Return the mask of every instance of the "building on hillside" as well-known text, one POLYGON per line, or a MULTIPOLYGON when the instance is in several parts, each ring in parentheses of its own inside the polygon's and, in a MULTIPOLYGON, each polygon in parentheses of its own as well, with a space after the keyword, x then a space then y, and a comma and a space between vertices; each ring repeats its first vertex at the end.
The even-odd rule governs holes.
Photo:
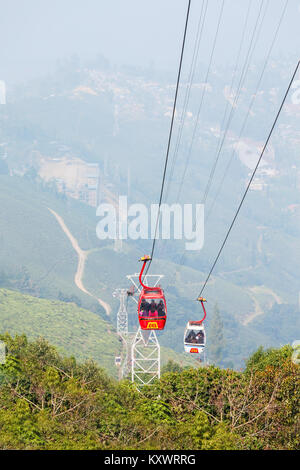
POLYGON ((99 203, 100 181, 100 171, 98 163, 87 163, 80 159, 66 157, 53 159, 49 158, 41 157, 39 163, 40 167, 39 172, 40 177, 47 181, 55 181, 58 191, 62 192, 71 197, 79 200, 93 207, 97 207, 99 203))
POLYGON ((88 204, 94 207, 97 207, 99 202, 100 196, 99 198, 100 186, 100 174, 99 165, 94 163, 89 163, 87 164, 86 175, 87 180, 88 200, 88 204))
POLYGON ((100 181, 100 173, 98 164, 90 163, 86 163, 78 168, 76 174, 76 181, 73 190, 69 191, 65 191, 71 196, 93 207, 97 207, 99 201, 100 181))

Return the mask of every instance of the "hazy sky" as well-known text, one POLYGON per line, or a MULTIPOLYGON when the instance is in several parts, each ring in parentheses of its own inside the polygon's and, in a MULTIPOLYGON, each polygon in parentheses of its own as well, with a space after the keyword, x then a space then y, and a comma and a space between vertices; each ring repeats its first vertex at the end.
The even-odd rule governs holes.
MULTIPOLYGON (((178 60, 187 4, 187 0, 0 0, 0 78, 12 82, 19 81, 52 70, 57 60, 76 53, 83 58, 92 58, 101 53, 113 63, 147 66, 152 62, 159 68, 176 68, 178 60)), ((241 33, 241 26, 249 0, 226 0, 219 45, 216 52, 218 61, 231 60, 241 33)), ((289 0, 288 10, 282 28, 279 40, 274 50, 274 54, 300 54, 300 0, 289 0)), ((274 31, 285 0, 269 0, 269 6, 264 33, 266 38, 274 31)), ((218 13, 223 0, 209 0, 209 6, 205 34, 208 50, 216 24, 218 13)), ((193 35, 198 18, 202 0, 192 0, 189 51, 191 51, 193 35)), ((261 0, 251 0, 252 23, 261 0)), ((202 53, 205 57, 205 45, 202 53)))

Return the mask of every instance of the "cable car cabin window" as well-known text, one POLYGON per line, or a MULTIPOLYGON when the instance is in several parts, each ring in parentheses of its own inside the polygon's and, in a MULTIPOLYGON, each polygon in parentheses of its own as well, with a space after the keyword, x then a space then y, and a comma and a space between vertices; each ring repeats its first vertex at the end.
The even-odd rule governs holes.
POLYGON ((202 331, 193 330, 189 330, 185 338, 185 343, 190 344, 204 344, 204 332, 202 331))
POLYGON ((140 316, 148 318, 160 317, 164 317, 166 315, 165 310, 165 306, 163 300, 151 299, 144 300, 141 301, 140 310, 140 316))

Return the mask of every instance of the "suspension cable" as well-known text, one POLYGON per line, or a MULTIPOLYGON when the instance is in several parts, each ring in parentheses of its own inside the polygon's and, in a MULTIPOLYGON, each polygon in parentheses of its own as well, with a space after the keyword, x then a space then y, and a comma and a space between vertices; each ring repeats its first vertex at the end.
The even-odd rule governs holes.
MULTIPOLYGON (((286 0, 278 25, 276 29, 274 37, 269 49, 264 65, 251 101, 240 131, 238 139, 238 143, 240 143, 242 135, 245 129, 250 114, 258 93, 260 85, 264 76, 265 71, 270 59, 271 55, 273 49, 279 33, 280 28, 286 12, 288 4, 288 0, 286 0)), ((212 203, 209 209, 206 219, 207 220, 209 219, 216 201, 217 200, 230 167, 234 156, 236 152, 234 148, 231 154, 231 156, 228 162, 219 185, 218 186, 217 190, 212 203)))
MULTIPOLYGON (((254 29, 249 48, 246 58, 245 62, 234 99, 232 105, 224 132, 221 139, 221 135, 218 143, 213 165, 210 173, 209 177, 203 196, 201 203, 205 204, 212 184, 221 153, 229 130, 230 124, 234 116, 244 83, 245 83, 253 54, 257 43, 260 36, 265 17, 267 12, 270 0, 268 0, 262 19, 261 23, 258 30, 257 35, 254 46, 252 47, 255 37, 256 32, 259 22, 260 15, 262 11, 263 1, 262 1, 256 24, 254 29)), ((225 109, 224 120, 225 120, 229 103, 227 100, 226 111, 225 109)), ((232 84, 231 91, 233 88, 232 84)))
MULTIPOLYGON (((242 69, 242 74, 239 81, 239 90, 236 96, 237 100, 235 102, 237 103, 244 80, 250 65, 253 53, 257 45, 260 35, 266 13, 269 5, 269 0, 267 3, 259 28, 258 27, 260 17, 263 5, 263 1, 262 1, 255 25, 252 35, 250 43, 245 62, 242 69), (257 30, 257 36, 255 35, 257 30), (253 44, 255 39, 255 44, 253 44)), ((259 80, 257 84, 255 93, 254 94, 243 126, 241 132, 242 133, 246 125, 247 119, 250 113, 262 80, 273 49, 275 43, 287 8, 288 0, 286 2, 278 24, 276 29, 275 34, 268 52, 259 80)), ((234 150, 230 161, 225 171, 219 190, 219 192, 223 183, 233 157, 234 150)), ((217 194, 211 206, 207 216, 205 218, 206 222, 209 219, 212 211, 212 208, 217 198, 218 194, 217 194)), ((185 250, 181 257, 179 265, 179 269, 182 267, 186 254, 185 250)), ((241 136, 240 133, 239 140, 241 136)))
POLYGON ((173 132, 174 123, 177 101, 179 87, 181 75, 183 59, 185 47, 188 26, 190 11, 191 4, 191 0, 189 0, 187 9, 185 25, 182 45, 179 66, 177 78, 176 88, 173 107, 171 122, 166 153, 164 169, 160 194, 156 224, 154 236, 151 253, 151 259, 148 265, 146 270, 145 275, 147 274, 151 264, 154 253, 156 241, 157 232, 160 216, 160 210, 162 202, 163 195, 165 182, 170 150, 171 141, 173 132))
POLYGON ((214 57, 217 41, 222 19, 224 11, 225 0, 223 0, 220 11, 216 30, 212 48, 210 56, 208 68, 206 74, 204 83, 204 87, 201 98, 200 103, 197 114, 192 136, 191 142, 189 148, 181 181, 177 199, 178 200, 181 192, 183 183, 191 157, 193 145, 196 137, 197 130, 202 109, 204 100, 206 93, 208 78, 210 74, 212 63, 214 57))
MULTIPOLYGON (((264 0, 262 0, 260 6, 258 13, 251 36, 250 37, 250 41, 245 60, 243 64, 240 78, 238 82, 238 87, 237 92, 235 96, 235 105, 239 98, 242 87, 250 65, 253 52, 255 48, 254 42, 256 43, 260 35, 262 25, 266 14, 266 9, 263 15, 260 26, 259 25, 261 15, 263 10, 264 0)), ((230 89, 233 90, 234 82, 235 75, 237 71, 240 58, 245 37, 245 35, 249 19, 251 6, 251 0, 250 0, 248 6, 246 14, 245 21, 243 25, 243 31, 238 52, 233 75, 230 89)), ((184 171, 177 197, 176 203, 178 204, 182 188, 183 180, 185 175, 184 171)), ((180 259, 178 271, 183 264, 186 254, 185 250, 180 259)), ((225 111, 223 118, 222 129, 227 115, 228 103, 227 103, 225 111)), ((218 146, 220 152, 222 147, 222 143, 219 142, 218 146)), ((226 132, 229 125, 227 122, 226 132)), ((229 118, 231 120, 231 112, 229 118)), ((188 161, 186 165, 187 168, 188 161)), ((204 202, 205 195, 203 199, 204 202)))
POLYGON ((203 0, 199 19, 198 24, 192 59, 188 78, 187 87, 185 95, 184 101, 176 143, 174 151, 171 169, 169 175, 168 185, 166 191, 165 195, 165 199, 167 200, 172 180, 180 146, 182 138, 183 130, 185 124, 187 113, 187 109, 189 102, 196 69, 201 42, 207 13, 208 5, 208 0, 203 0))
POLYGON ((251 185, 264 154, 272 135, 280 115, 294 80, 297 73, 300 65, 300 60, 296 67, 287 89, 277 114, 267 138, 255 168, 252 174, 243 196, 232 221, 222 244, 207 277, 200 292, 199 296, 200 298, 206 286, 219 259, 234 225, 244 202, 251 185))
MULTIPOLYGON (((189 147, 187 155, 185 164, 185 168, 182 175, 176 203, 177 204, 178 202, 183 183, 186 173, 191 155, 194 142, 204 100, 206 92, 206 86, 204 86, 201 96, 201 98, 197 113, 196 119, 194 124, 192 138, 189 147)), ((209 77, 217 43, 218 36, 219 32, 224 11, 225 0, 223 0, 219 14, 216 29, 213 40, 212 48, 210 52, 209 61, 204 80, 205 85, 207 82, 209 77)), ((194 67, 195 68, 198 56, 200 44, 205 23, 208 7, 208 0, 206 0, 203 19, 200 34, 197 49, 195 60, 194 67)), ((175 164, 178 155, 177 141, 174 156, 167 190, 167 194, 168 194, 174 170, 175 164)), ((187 105, 190 97, 190 90, 187 97, 187 105)), ((163 246, 163 251, 165 251, 166 242, 163 246)), ((198 29, 199 31, 201 17, 199 21, 198 29)), ((180 139, 178 143, 178 147, 179 147, 181 136, 180 134, 180 139)), ((181 135, 183 129, 181 127, 181 135)), ((193 78, 195 69, 192 75, 193 78)), ((191 82, 190 86, 193 84, 191 82)))

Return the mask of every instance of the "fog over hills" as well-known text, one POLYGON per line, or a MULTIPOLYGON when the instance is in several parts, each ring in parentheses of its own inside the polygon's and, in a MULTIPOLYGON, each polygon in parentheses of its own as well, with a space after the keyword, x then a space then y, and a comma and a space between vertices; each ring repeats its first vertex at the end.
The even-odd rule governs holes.
MULTIPOLYGON (((2 195, 16 198, 16 205, 10 209, 16 212, 22 191, 28 194, 28 217, 30 217, 30 197, 34 198, 46 217, 50 238, 65 235, 49 211, 49 207, 62 217, 82 248, 91 252, 85 265, 84 283, 88 290, 111 305, 115 316, 117 304, 111 297, 112 290, 120 284, 126 285, 125 275, 136 270, 136 261, 141 251, 149 251, 149 241, 129 241, 123 245, 124 254, 112 251, 113 243, 97 240, 95 231, 98 220, 92 207, 73 199, 74 195, 60 165, 78 170, 86 164, 98 164, 100 183, 99 200, 117 200, 119 195, 129 195, 130 202, 157 203, 161 170, 161 159, 170 117, 170 103, 175 84, 161 77, 154 79, 149 72, 110 68, 106 63, 94 64, 93 68, 67 60, 53 76, 29 82, 11 92, 6 106, 1 107, 1 138, 3 153, 3 172, 14 176, 3 176, 2 195)), ((299 106, 291 101, 287 105, 237 226, 219 263, 213 281, 208 285, 209 311, 218 303, 223 313, 227 342, 225 357, 237 366, 242 366, 241 352, 245 355, 259 345, 281 344, 283 338, 269 334, 273 311, 280 307, 285 315, 294 312, 298 303, 299 223, 299 191, 300 171, 296 148, 299 138, 297 128, 299 106), (257 330, 257 321, 264 325, 257 330)), ((166 274, 166 291, 171 309, 169 328, 160 338, 163 345, 174 347, 179 353, 182 330, 194 307, 190 301, 198 291, 246 183, 286 84, 286 74, 275 60, 265 73, 265 82, 256 98, 245 132, 239 140, 240 119, 247 111, 250 90, 255 89, 260 63, 255 65, 242 92, 239 106, 226 139, 214 186, 207 203, 210 208, 228 160, 234 151, 233 163, 205 227, 205 244, 200 253, 186 253, 185 263, 189 268, 177 268, 184 247, 179 241, 159 242, 157 256, 152 268, 166 274)), ((182 193, 182 202, 200 202, 209 173, 216 146, 222 134, 219 118, 228 102, 227 80, 217 70, 213 80, 205 84, 201 82, 194 84, 180 151, 168 193, 168 201, 175 202, 197 110, 195 105, 205 88, 206 103, 182 193)), ((55 254, 48 267, 9 256, 12 245, 7 245, 2 264, 6 284, 12 283, 26 292, 21 266, 26 264, 33 287, 29 293, 52 298, 76 296, 82 305, 104 315, 96 301, 83 294, 74 283, 72 274, 76 269, 76 254, 65 237, 66 255, 64 263, 55 254), (67 270, 64 275, 60 266, 67 270)), ((284 341, 293 341, 293 328, 286 327, 284 341)), ((184 85, 181 90, 176 126, 178 126, 184 85)), ((12 235, 19 221, 13 216, 10 228, 12 235)), ((40 238, 32 244, 43 249, 40 238)), ((8 219, 6 215, 1 221, 5 228, 8 219)), ((279 316, 279 326, 285 319, 279 316)), ((292 58, 287 67, 292 69, 292 58)))
MULTIPOLYGON (((0 62, 1 78, 9 82, 18 83, 53 70, 57 60, 76 54, 85 59, 93 59, 99 54, 108 58, 112 64, 129 64, 136 67, 154 67, 165 70, 169 69, 175 76, 179 57, 179 51, 187 2, 180 0, 153 0, 150 5, 147 1, 133 0, 126 2, 119 0, 88 0, 84 2, 77 0, 55 0, 48 2, 11 0, 10 2, 1 2, 0 29, 0 41, 5 45, 0 52, 0 62)), ((227 64, 232 63, 241 36, 244 18, 249 4, 247 0, 226 0, 220 34, 222 38, 216 52, 216 63, 227 64)), ((299 44, 298 26, 300 13, 298 0, 289 0, 287 9, 274 55, 281 58, 289 54, 295 54, 298 58, 299 44)), ((268 8, 263 33, 264 38, 257 52, 257 59, 264 58, 268 40, 272 36, 285 1, 274 0, 263 4, 268 8)), ((222 5, 222 0, 210 0, 207 15, 205 34, 206 40, 201 52, 202 57, 206 62, 216 26, 216 19, 222 5)), ((192 47, 202 3, 197 1, 192 3, 191 22, 186 63, 189 63, 192 53, 192 47)), ((250 19, 252 23, 261 5, 261 0, 251 0, 250 19)))
MULTIPOLYGON (((1 286, 38 297, 70 303, 74 302, 115 324, 118 303, 111 295, 115 287, 126 286, 126 274, 136 272, 138 257, 152 248, 149 240, 126 240, 119 252, 113 240, 101 241, 96 236, 96 207, 101 202, 110 202, 117 208, 119 195, 127 195, 130 203, 158 203, 162 171, 175 89, 178 55, 185 5, 180 1, 152 2, 112 2, 50 2, 42 12, 40 3, 32 0, 19 4, 19 15, 28 21, 11 21, 16 5, 14 1, 5 6, 0 35, 8 39, 7 48, 0 53, 1 75, 7 87, 6 105, 0 105, 1 286), (84 267, 78 275, 78 251, 84 260, 84 267), (104 305, 110 306, 111 317, 104 305)), ((243 49, 234 74, 234 63, 248 3, 229 0, 225 4, 223 23, 210 73, 206 75, 216 20, 222 1, 209 2, 206 43, 202 43, 176 158, 175 142, 181 122, 200 5, 195 5, 179 94, 165 200, 170 203, 201 203, 219 145, 223 143, 213 182, 205 206, 205 237, 203 250, 196 252, 187 252, 182 266, 183 241, 159 241, 152 269, 165 275, 164 285, 169 307, 168 329, 160 336, 161 344, 181 353, 184 325, 195 313, 194 302, 235 211, 271 126, 297 61, 298 36, 292 33, 300 17, 297 1, 290 1, 276 43, 267 56, 285 2, 264 2, 265 22, 255 45, 244 79, 239 83, 259 2, 253 2, 243 49), (198 120, 199 104, 202 100, 203 104, 198 120), (230 124, 226 130, 227 119, 231 114, 230 124)), ((300 109, 298 75, 238 220, 205 294, 209 301, 208 329, 216 302, 223 316, 225 342, 222 366, 243 367, 243 358, 260 345, 275 346, 294 340, 299 322, 300 202, 299 125, 300 109)), ((130 321, 134 328, 135 308, 132 303, 130 321)))

